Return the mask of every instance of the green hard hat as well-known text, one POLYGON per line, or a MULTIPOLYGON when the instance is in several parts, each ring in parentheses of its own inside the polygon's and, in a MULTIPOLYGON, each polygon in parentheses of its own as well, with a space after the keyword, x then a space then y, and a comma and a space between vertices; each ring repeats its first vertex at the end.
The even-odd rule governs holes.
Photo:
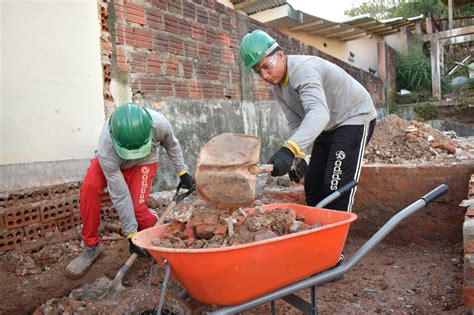
POLYGON ((246 69, 248 69, 254 66, 258 63, 261 58, 268 54, 267 50, 277 41, 265 32, 261 30, 256 30, 248 34, 243 37, 240 46, 240 54, 243 61, 246 69))
POLYGON ((142 106, 131 103, 127 103, 116 108, 109 120, 109 130, 113 144, 118 154, 121 158, 129 160, 134 159, 138 159, 146 156, 151 152, 152 136, 152 132, 153 128, 152 123, 152 119, 150 115, 142 106))

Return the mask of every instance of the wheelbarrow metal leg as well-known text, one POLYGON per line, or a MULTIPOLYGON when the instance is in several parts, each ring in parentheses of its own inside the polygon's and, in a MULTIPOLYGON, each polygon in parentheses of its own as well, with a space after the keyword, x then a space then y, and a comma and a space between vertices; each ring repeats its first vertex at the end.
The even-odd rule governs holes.
POLYGON ((315 311, 315 303, 313 303, 313 297, 314 299, 313 293, 311 298, 312 302, 310 303, 309 303, 300 297, 294 294, 291 294, 281 298, 285 301, 303 312, 303 314, 308 314, 312 315, 316 314, 315 311))
POLYGON ((311 299, 312 313, 310 313, 316 315, 318 314, 317 303, 317 295, 316 286, 312 286, 311 289, 311 299))
POLYGON ((160 315, 164 304, 164 300, 166 293, 168 282, 170 277, 170 273, 171 267, 167 259, 166 258, 162 258, 163 260, 163 264, 166 266, 165 273, 163 281, 162 289, 161 291, 159 303, 156 314, 159 315, 160 315))
POLYGON ((270 304, 271 304, 271 309, 272 315, 276 315, 276 313, 275 300, 272 300, 270 304))
POLYGON ((151 258, 152 260, 150 269, 150 273, 148 281, 147 288, 149 289, 151 288, 151 284, 154 271, 154 269, 156 262, 154 258, 153 257, 151 258))

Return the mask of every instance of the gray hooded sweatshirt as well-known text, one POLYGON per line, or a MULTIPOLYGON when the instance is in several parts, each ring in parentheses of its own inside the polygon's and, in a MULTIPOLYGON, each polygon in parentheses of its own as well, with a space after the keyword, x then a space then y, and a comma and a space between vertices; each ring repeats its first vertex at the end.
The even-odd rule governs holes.
POLYGON ((282 108, 287 119, 290 132, 290 140, 294 141, 302 150, 308 148, 323 131, 328 131, 344 125, 358 125, 365 124, 376 118, 377 114, 371 97, 367 90, 356 80, 342 69, 336 65, 316 56, 287 55, 287 72, 288 80, 287 84, 272 85, 272 91, 282 108))
POLYGON ((135 216, 132 199, 128 187, 121 170, 129 168, 139 165, 155 163, 158 161, 159 145, 163 146, 176 172, 187 169, 183 157, 182 150, 178 141, 174 134, 171 124, 162 114, 152 110, 146 109, 151 115, 153 122, 153 130, 152 149, 150 154, 140 159, 130 160, 125 160, 119 157, 113 145, 108 126, 109 118, 105 121, 99 138, 98 153, 99 163, 105 175, 109 192, 113 203, 117 211, 123 227, 124 232, 128 234, 137 230, 138 226, 135 216))

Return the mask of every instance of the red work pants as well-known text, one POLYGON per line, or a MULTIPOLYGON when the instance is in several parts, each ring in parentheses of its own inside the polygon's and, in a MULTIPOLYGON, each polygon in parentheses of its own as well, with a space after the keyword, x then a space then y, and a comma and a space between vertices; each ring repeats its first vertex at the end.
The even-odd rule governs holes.
MULTIPOLYGON (((105 176, 102 170, 97 157, 92 159, 82 184, 80 191, 80 207, 82 223, 82 236, 86 245, 91 246, 97 245, 100 241, 98 231, 100 223, 101 205, 101 196, 107 184, 105 176)), ((152 179, 158 169, 157 163, 138 165, 127 169, 121 170, 129 189, 133 203, 135 215, 138 225, 138 230, 142 230, 154 226, 157 221, 157 216, 150 211, 146 203, 149 197, 152 179)))

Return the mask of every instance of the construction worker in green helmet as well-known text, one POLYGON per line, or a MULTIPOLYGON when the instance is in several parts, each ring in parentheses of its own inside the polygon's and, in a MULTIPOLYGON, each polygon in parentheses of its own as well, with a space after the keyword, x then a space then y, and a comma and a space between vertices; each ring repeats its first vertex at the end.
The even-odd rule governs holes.
MULTIPOLYGON (((359 180, 364 150, 373 133, 377 114, 370 94, 360 83, 338 66, 317 56, 294 55, 286 55, 275 39, 262 30, 256 30, 242 37, 240 45, 240 55, 246 69, 252 69, 262 79, 270 84, 273 94, 280 105, 287 120, 289 129, 289 137, 268 161, 273 167, 272 176, 281 176, 289 172, 290 180, 299 181, 304 175, 304 185, 307 204, 313 206, 337 189, 352 180, 359 180), (309 166, 304 162, 305 151, 312 148, 309 166)), ((341 210, 350 212, 354 201, 355 187, 351 192, 329 204, 327 208, 341 210)))
POLYGON ((82 237, 85 246, 81 254, 69 263, 66 269, 66 274, 74 278, 83 276, 92 264, 101 254, 103 250, 100 240, 99 232, 101 205, 101 195, 107 186, 114 207, 117 211, 124 232, 128 237, 130 253, 136 253, 140 257, 147 257, 147 252, 133 243, 131 239, 138 231, 154 226, 158 219, 156 214, 149 210, 146 203, 149 197, 152 180, 158 168, 158 146, 164 147, 171 162, 180 180, 179 185, 186 189, 192 189, 195 185, 193 177, 189 173, 184 161, 181 147, 167 118, 160 113, 136 104, 129 103, 118 107, 105 122, 100 135, 97 154, 92 160, 87 171, 80 190, 80 207, 82 223, 82 237))

